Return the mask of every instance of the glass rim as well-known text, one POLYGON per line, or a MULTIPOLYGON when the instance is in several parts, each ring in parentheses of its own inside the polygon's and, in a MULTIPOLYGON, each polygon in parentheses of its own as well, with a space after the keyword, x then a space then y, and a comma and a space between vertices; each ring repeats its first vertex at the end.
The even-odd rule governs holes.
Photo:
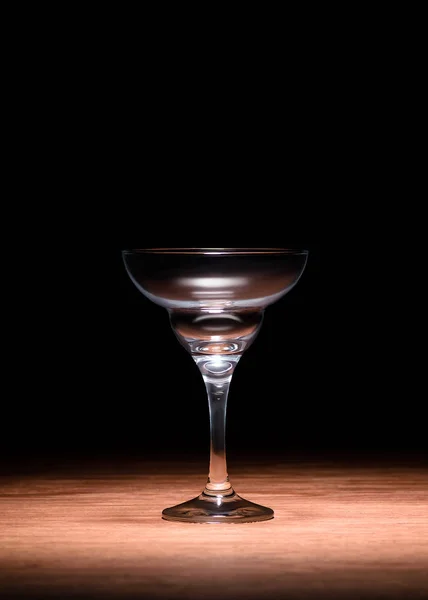
POLYGON ((122 250, 122 254, 156 254, 165 255, 169 254, 180 255, 186 254, 197 255, 262 255, 274 254, 278 255, 285 254, 306 254, 310 253, 307 249, 295 247, 288 247, 284 248, 135 248, 122 250))

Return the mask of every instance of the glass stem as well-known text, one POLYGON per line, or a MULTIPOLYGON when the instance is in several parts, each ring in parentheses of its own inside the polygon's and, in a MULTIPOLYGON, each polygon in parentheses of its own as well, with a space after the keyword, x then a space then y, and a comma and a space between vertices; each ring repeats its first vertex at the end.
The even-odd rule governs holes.
POLYGON ((206 486, 205 493, 219 495, 217 494, 231 493, 232 489, 229 479, 227 469, 225 437, 227 402, 230 383, 230 379, 227 381, 215 382, 209 381, 205 381, 208 397, 210 420, 210 463, 208 480, 206 486))
POLYGON ((198 365, 204 380, 208 397, 210 421, 210 457, 209 474, 204 493, 209 495, 218 496, 234 494, 234 492, 229 480, 227 469, 225 436, 226 430, 226 414, 229 389, 234 370, 240 358, 240 355, 226 356, 195 357, 195 361, 198 365))

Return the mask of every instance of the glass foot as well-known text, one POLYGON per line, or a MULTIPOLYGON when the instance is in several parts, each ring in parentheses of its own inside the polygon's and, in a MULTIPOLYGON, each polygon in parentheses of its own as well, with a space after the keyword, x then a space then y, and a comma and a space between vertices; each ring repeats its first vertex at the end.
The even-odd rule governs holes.
POLYGON ((162 511, 162 518, 171 521, 175 521, 197 523, 244 523, 268 520, 274 518, 274 510, 243 499, 233 491, 230 495, 213 496, 203 493, 191 500, 162 511))

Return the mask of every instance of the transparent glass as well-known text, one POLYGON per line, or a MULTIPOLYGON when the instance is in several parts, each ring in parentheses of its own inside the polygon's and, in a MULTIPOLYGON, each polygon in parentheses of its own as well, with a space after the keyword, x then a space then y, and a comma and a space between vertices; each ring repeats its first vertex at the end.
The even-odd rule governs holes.
POLYGON ((267 520, 274 517, 273 510, 241 498, 233 489, 227 473, 225 437, 227 398, 233 373, 242 355, 254 341, 260 329, 266 307, 280 299, 296 285, 304 270, 308 255, 307 250, 279 248, 152 248, 122 251, 127 272, 138 289, 152 301, 168 310, 172 329, 180 342, 194 359, 202 375, 207 391, 210 419, 210 459, 208 480, 202 493, 196 498, 163 510, 162 515, 166 520, 203 523, 241 523, 267 520))

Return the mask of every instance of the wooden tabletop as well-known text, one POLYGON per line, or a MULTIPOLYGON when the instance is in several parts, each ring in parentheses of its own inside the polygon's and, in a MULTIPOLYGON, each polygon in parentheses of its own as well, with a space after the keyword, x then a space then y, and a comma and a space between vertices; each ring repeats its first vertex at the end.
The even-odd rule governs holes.
POLYGON ((274 509, 275 519, 259 523, 219 525, 187 524, 164 521, 160 517, 162 509, 198 495, 205 484, 207 466, 203 463, 122 463, 66 467, 52 471, 0 476, 0 598, 74 598, 232 599, 393 598, 404 600, 428 597, 428 471, 419 465, 382 465, 356 466, 301 462, 289 463, 272 461, 261 463, 236 461, 229 469, 234 488, 241 496, 274 509))

